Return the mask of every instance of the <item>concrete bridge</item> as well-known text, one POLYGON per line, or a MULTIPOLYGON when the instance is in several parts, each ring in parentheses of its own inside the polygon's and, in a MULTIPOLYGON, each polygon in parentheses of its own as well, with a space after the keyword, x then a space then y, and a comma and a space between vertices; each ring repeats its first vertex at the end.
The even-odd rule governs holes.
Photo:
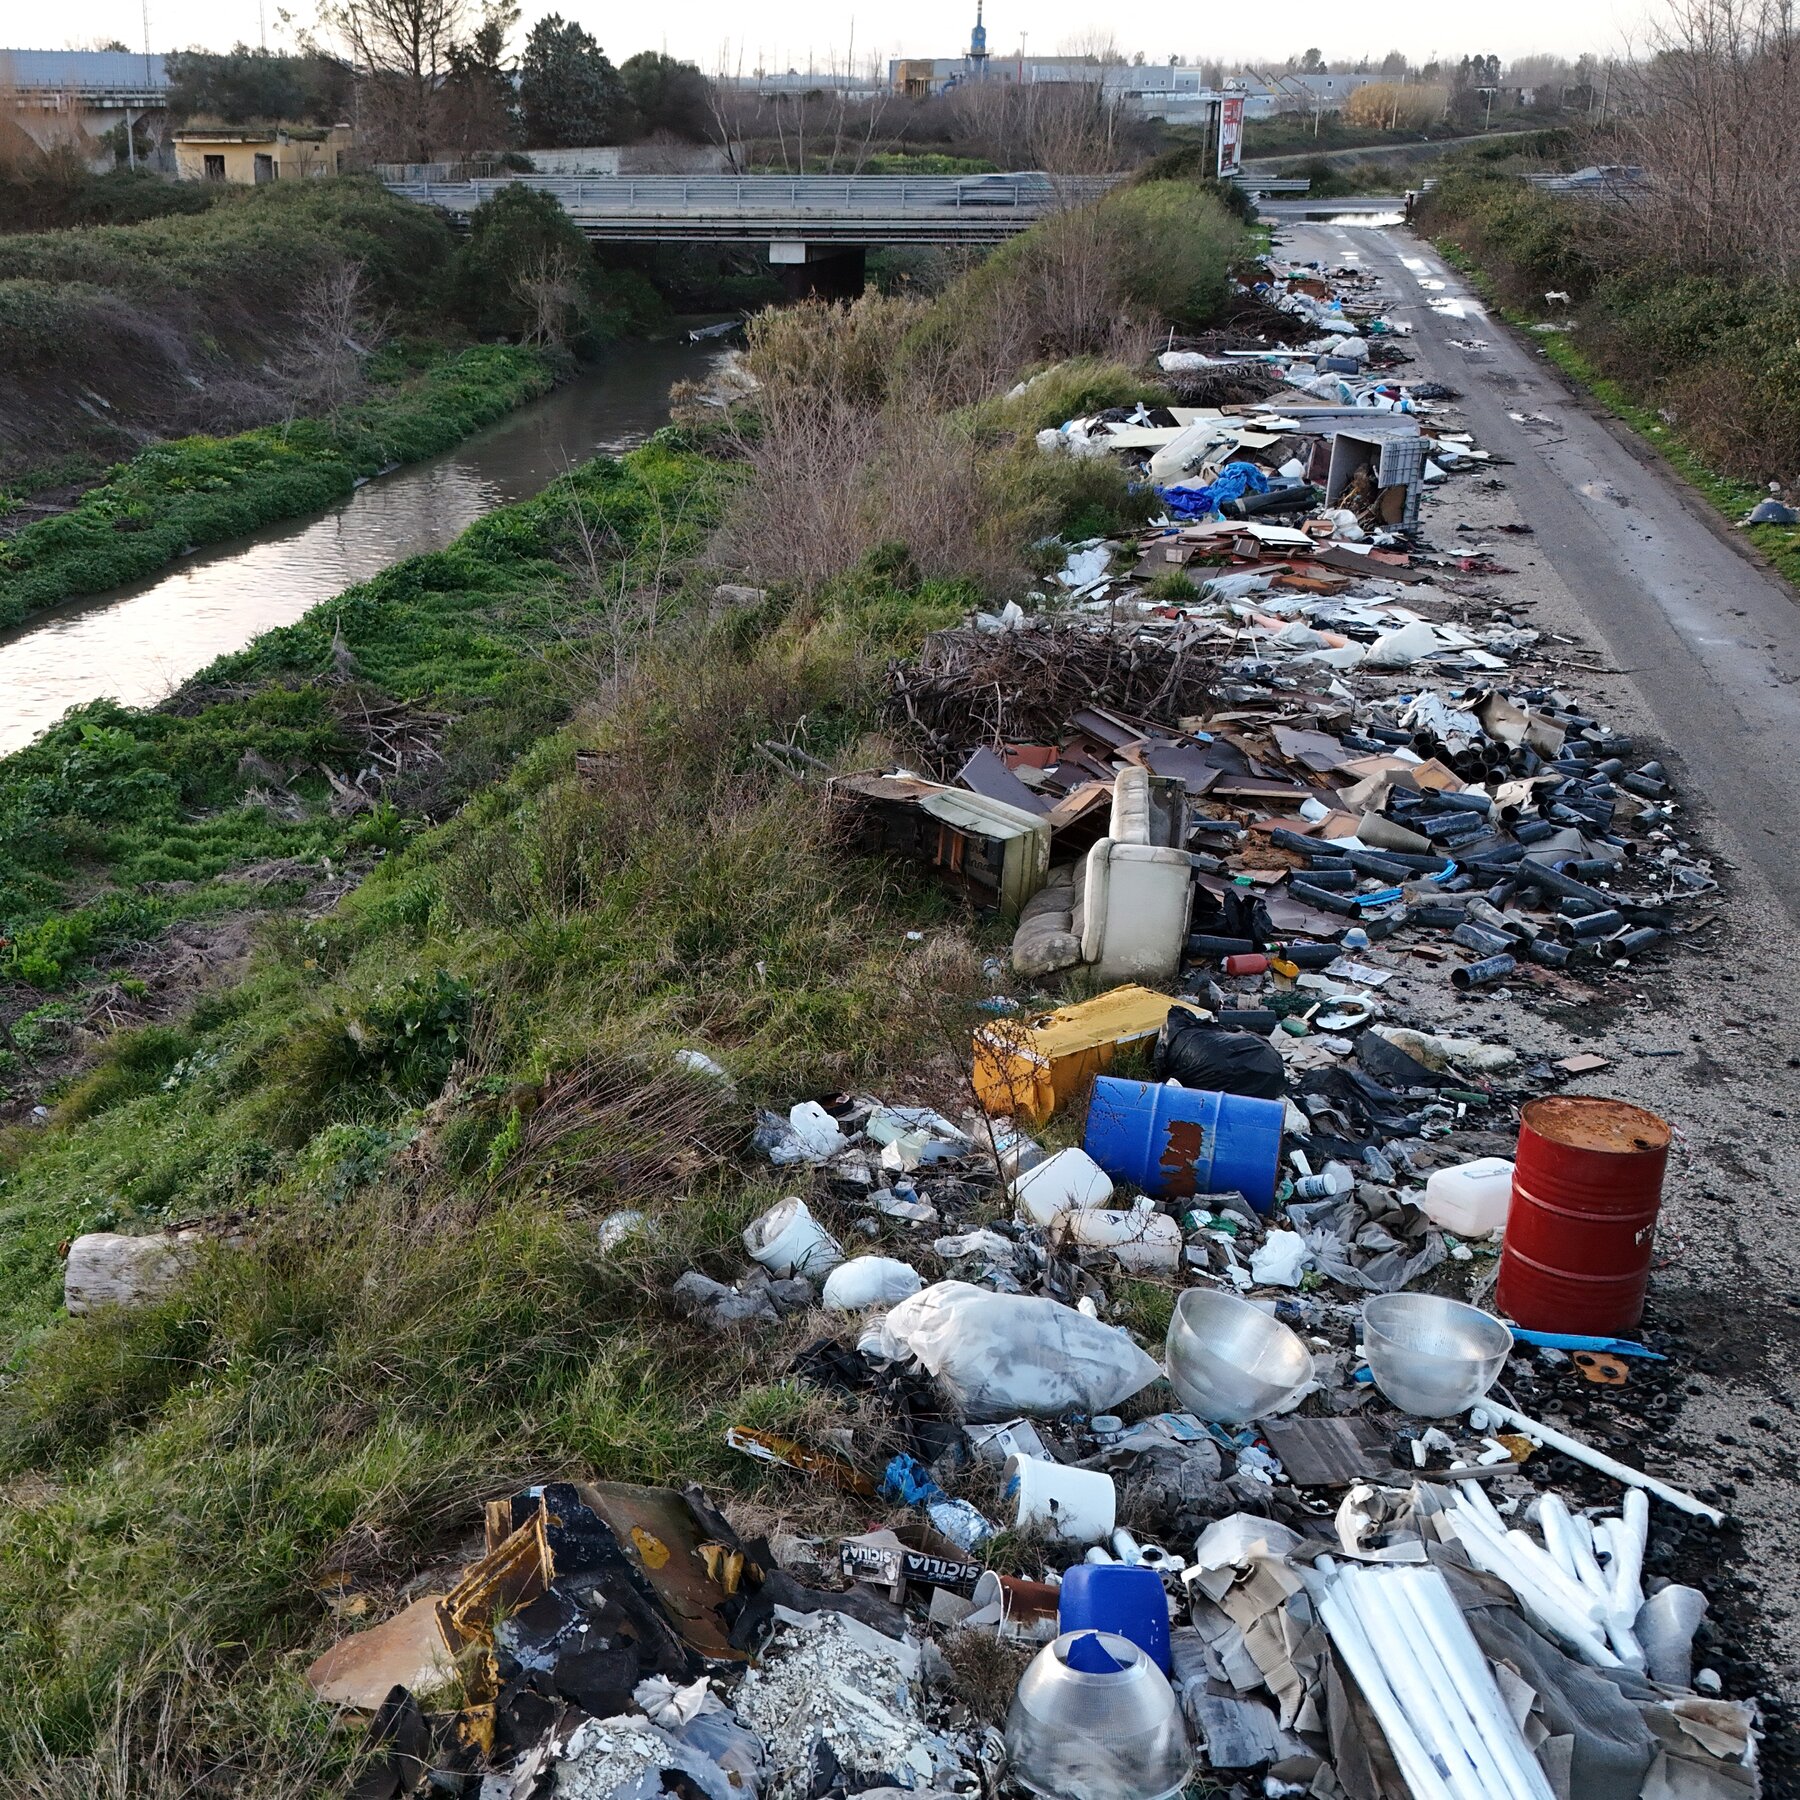
POLYGON ((452 183, 390 181, 394 193, 443 210, 459 223, 508 185, 527 185, 553 195, 588 238, 602 242, 767 244, 769 258, 795 293, 861 292, 863 255, 870 246, 971 244, 989 246, 1025 230, 1052 211, 1099 196, 1119 177, 1062 178, 1032 172, 968 176, 750 175, 523 176, 452 183))

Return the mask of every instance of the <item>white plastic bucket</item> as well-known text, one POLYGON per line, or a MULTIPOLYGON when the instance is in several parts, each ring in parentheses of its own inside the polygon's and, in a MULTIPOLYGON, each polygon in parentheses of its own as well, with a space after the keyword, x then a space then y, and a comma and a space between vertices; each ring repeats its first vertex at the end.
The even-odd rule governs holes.
POLYGON ((1111 1251, 1121 1269, 1132 1274, 1173 1274, 1178 1268, 1184 1240, 1176 1219, 1152 1210, 1122 1210, 1087 1208, 1064 1213, 1057 1229, 1062 1239, 1080 1248, 1111 1251))
POLYGON ((925 1284, 917 1270, 897 1259, 868 1254, 839 1264, 825 1280, 822 1297, 823 1305, 831 1310, 860 1311, 871 1307, 893 1305, 920 1291, 925 1284))
POLYGON ((1103 1472, 1082 1469, 1030 1457, 1009 1457, 1004 1470, 1004 1493, 1016 1504, 1015 1523, 1020 1527, 1039 1527, 1069 1543, 1092 1545, 1110 1538, 1116 1523, 1116 1492, 1112 1478, 1103 1472))
POLYGON ((799 1274, 817 1277, 826 1274, 844 1260, 840 1245, 815 1221, 801 1197, 793 1196, 780 1201, 748 1226, 742 1236, 750 1256, 779 1279, 799 1274))
POLYGON ((1015 1206, 1036 1225, 1049 1226, 1066 1211, 1104 1206, 1113 1194, 1113 1182, 1096 1161, 1080 1148, 1067 1148, 1023 1171, 1013 1184, 1015 1206))

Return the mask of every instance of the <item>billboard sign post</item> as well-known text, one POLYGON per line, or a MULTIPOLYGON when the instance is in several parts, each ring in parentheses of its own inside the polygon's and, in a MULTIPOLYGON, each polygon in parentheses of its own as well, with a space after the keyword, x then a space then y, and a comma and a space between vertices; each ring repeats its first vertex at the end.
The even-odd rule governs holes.
POLYGON ((1245 96, 1239 93, 1223 95, 1220 105, 1217 173, 1220 180, 1236 176, 1241 170, 1245 96))

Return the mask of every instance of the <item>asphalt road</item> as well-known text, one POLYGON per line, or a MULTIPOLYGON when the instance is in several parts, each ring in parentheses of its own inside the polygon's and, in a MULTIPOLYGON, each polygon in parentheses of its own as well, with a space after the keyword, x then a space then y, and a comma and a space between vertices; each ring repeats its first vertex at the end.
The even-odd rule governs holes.
MULTIPOLYGON (((1763 1698, 1800 1696, 1800 1393, 1792 1373, 1800 1363, 1800 1034, 1800 873, 1782 841, 1800 806, 1800 603, 1636 437, 1568 388, 1534 345, 1491 318, 1430 248, 1397 228, 1295 223, 1279 227, 1277 252, 1379 275, 1390 315, 1413 324, 1411 376, 1442 380, 1463 396, 1446 420, 1501 460, 1490 476, 1460 474, 1428 494, 1422 529, 1434 547, 1489 550, 1508 572, 1454 576, 1447 587, 1494 601, 1544 634, 1552 671, 1581 704, 1672 768, 1683 848, 1720 877, 1717 900, 1691 908, 1682 943, 1592 990, 1562 993, 1553 981, 1520 982, 1496 999, 1414 983, 1420 1016, 1549 1059, 1588 1049, 1609 1059, 1604 1070, 1571 1085, 1649 1107, 1677 1128, 1657 1233, 1646 1329, 1669 1333, 1681 1380, 1679 1416, 1645 1435, 1645 1465, 1691 1489, 1714 1488, 1743 1533, 1699 1546, 1719 1634, 1760 1666, 1763 1698)), ((1800 1735, 1791 1712, 1781 1720, 1782 1772, 1767 1791, 1799 1794, 1800 1735)))
POLYGON ((1635 435, 1571 390, 1547 359, 1494 318, 1430 246, 1402 230, 1296 223, 1283 229, 1283 247, 1294 258, 1338 264, 1353 256, 1385 279, 1399 316, 1413 323, 1419 360, 1462 393, 1461 416, 1480 446, 1510 461, 1501 473, 1536 543, 1640 697, 1683 792, 1701 805, 1721 846, 1758 869, 1791 922, 1800 925, 1800 866, 1790 842, 1800 814, 1800 604, 1789 587, 1734 544, 1729 529, 1635 435))

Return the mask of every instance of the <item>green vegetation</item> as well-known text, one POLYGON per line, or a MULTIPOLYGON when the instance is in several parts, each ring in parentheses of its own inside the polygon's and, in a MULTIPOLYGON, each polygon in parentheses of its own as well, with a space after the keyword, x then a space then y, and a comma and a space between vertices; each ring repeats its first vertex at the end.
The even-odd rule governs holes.
POLYGON ((214 184, 175 182, 146 170, 117 169, 101 174, 92 173, 78 156, 47 154, 0 170, 0 233, 132 224, 172 215, 205 212, 225 190, 214 184))
POLYGON ((472 331, 483 336, 504 335, 592 352, 608 341, 664 321, 667 313, 653 287, 640 274, 621 268, 601 269, 579 228, 553 195, 532 187, 507 186, 477 209, 455 262, 455 310, 472 331))
MULTIPOLYGON (((959 1104, 956 1072, 984 983, 966 919, 938 892, 840 850, 827 808, 761 751, 783 741, 840 770, 879 760, 886 663, 982 599, 1000 545, 931 510, 968 491, 1037 532, 1118 472, 1026 451, 1034 407, 1000 399, 1030 364, 1000 359, 973 396, 903 373, 897 349, 911 336, 960 354, 963 295, 930 307, 883 299, 782 313, 758 330, 759 410, 713 442, 673 429, 619 462, 601 460, 216 665, 156 713, 90 708, 0 767, 0 921, 18 977, 81 982, 88 962, 142 950, 167 915, 279 858, 367 870, 359 888, 324 917, 273 903, 248 971, 149 1027, 110 1036, 40 1126, 0 1132, 0 1310, 9 1378, 0 1392, 0 1649, 7 1671, 0 1777, 55 1800, 109 1791, 209 1792, 289 1800, 337 1790, 352 1744, 305 1695, 297 1671, 342 1628, 326 1593, 347 1584, 385 1613, 399 1583, 466 1536, 482 1498, 517 1480, 572 1471, 783 1494, 790 1479, 724 1449, 726 1424, 762 1425, 813 1439, 856 1411, 782 1379, 797 1334, 724 1345, 675 1314, 668 1286, 687 1267, 733 1273, 745 1220, 785 1191, 746 1143, 751 1107, 850 1086, 959 1104), (842 393, 873 448, 839 491, 882 540, 783 583, 745 532, 829 393, 842 393), (167 1300, 122 1314, 62 1318, 56 1245, 75 1232, 197 1218, 239 1222, 167 1300), (401 707, 410 747, 379 804, 343 812, 341 787, 368 759, 368 721, 401 707), (770 590, 756 607, 719 611, 710 592, 722 566, 770 590), (727 1064, 736 1093, 673 1066, 668 1052, 694 1045, 727 1064), (601 1252, 594 1221, 627 1206, 650 1222, 601 1252)), ((1095 266, 1062 260, 1054 239, 1008 261, 1041 285, 1015 294, 1030 342, 1097 359, 1112 327, 1052 328, 1095 266)), ((1134 368, 1093 361, 1044 380, 1061 397, 1121 392, 1134 368)), ((52 995, 12 1026, 25 1057, 71 1019, 52 995)), ((1186 261, 1158 292, 1197 307, 1205 272, 1186 261)), ((1180 210, 1153 199, 1120 229, 1172 230, 1180 210)), ((1186 228, 1235 248, 1196 191, 1186 228)), ((842 1231, 855 1217, 823 1190, 809 1199, 842 1231)), ((1153 301, 1125 302, 1133 331, 1150 341, 1153 301)))
POLYGON ((357 274, 361 307, 414 331, 441 327, 440 296, 455 246, 444 220, 358 178, 272 184, 220 194, 205 211, 133 224, 0 237, 0 482, 10 482, 35 465, 74 454, 112 462, 139 449, 147 437, 239 429, 285 415, 305 382, 320 319, 328 315, 348 270, 357 274))
POLYGON ((317 511, 348 494, 359 480, 388 467, 434 455, 554 385, 554 364, 539 350, 482 345, 457 354, 428 350, 420 373, 402 347, 377 359, 374 397, 325 419, 299 419, 224 438, 184 438, 160 444, 116 467, 67 512, 27 526, 0 544, 0 626, 11 625, 67 597, 99 592, 152 573, 191 547, 237 536, 269 523, 317 511))
MULTIPOLYGON (((1430 197, 1427 219, 1445 253, 1481 277, 1489 295, 1513 325, 1530 333, 1556 364, 1644 434, 1724 514, 1735 522, 1765 494, 1767 482, 1800 483, 1800 288, 1771 276, 1688 273, 1634 253, 1593 208, 1507 180, 1467 172, 1447 179, 1430 197), (1569 304, 1546 305, 1542 296, 1552 291, 1569 294, 1569 304)), ((1746 534, 1791 579, 1800 578, 1800 529, 1758 525, 1746 534)))
POLYGON ((405 561, 290 627, 272 632, 197 677, 178 708, 141 712, 103 702, 80 710, 0 768, 0 974, 45 990, 61 986, 95 959, 147 941, 165 924, 256 901, 229 873, 270 858, 342 857, 382 846, 384 815, 332 810, 345 799, 324 770, 347 782, 368 759, 369 739, 357 722, 385 700, 453 717, 446 731, 427 724, 436 805, 467 792, 568 709, 542 642, 565 623, 559 561, 581 519, 612 534, 636 528, 646 507, 690 551, 704 517, 709 468, 665 456, 641 458, 628 479, 610 464, 591 470, 578 487, 555 486, 536 502, 477 524, 448 551, 405 561))

